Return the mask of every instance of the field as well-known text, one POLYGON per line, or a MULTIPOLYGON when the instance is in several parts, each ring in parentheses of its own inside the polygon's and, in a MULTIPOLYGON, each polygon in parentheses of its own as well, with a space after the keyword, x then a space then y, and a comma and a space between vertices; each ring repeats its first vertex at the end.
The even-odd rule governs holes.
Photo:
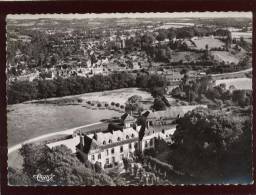
POLYGON ((224 61, 226 63, 231 63, 238 64, 239 62, 239 58, 226 51, 211 51, 211 55, 213 56, 215 60, 220 62, 224 61))
POLYGON ((225 44, 221 41, 217 39, 209 37, 204 37, 195 39, 191 40, 195 43, 197 49, 205 49, 205 47, 207 44, 209 49, 213 48, 217 48, 225 46, 223 45, 225 44))
POLYGON ((240 39, 240 37, 242 37, 248 39, 252 39, 252 32, 231 32, 232 34, 232 38, 240 39))
POLYGON ((235 89, 248 89, 252 90, 252 79, 246 78, 236 78, 232 79, 228 79, 216 80, 216 85, 218 85, 222 83, 225 83, 228 90, 229 86, 233 85, 237 88, 235 89))

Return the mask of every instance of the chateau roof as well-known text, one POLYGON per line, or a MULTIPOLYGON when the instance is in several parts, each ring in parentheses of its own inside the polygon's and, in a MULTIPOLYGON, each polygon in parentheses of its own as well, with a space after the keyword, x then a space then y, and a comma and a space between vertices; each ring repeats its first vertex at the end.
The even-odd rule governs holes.
POLYGON ((130 142, 132 142, 138 139, 138 132, 132 128, 125 128, 127 129, 104 132, 93 133, 88 135, 84 135, 84 137, 85 147, 83 148, 84 152, 88 153, 91 150, 103 148, 107 148, 114 145, 121 145, 130 142))

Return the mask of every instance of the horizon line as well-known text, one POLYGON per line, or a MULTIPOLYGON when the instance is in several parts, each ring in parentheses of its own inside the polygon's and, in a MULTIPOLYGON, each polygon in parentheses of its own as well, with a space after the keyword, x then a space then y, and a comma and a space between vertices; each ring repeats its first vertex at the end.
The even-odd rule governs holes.
POLYGON ((75 14, 8 14, 6 18, 7 19, 95 19, 99 18, 104 19, 111 19, 120 18, 118 19, 126 18, 137 19, 142 18, 140 19, 147 18, 177 18, 175 19, 184 18, 237 18, 248 18, 252 19, 252 12, 171 12, 161 12, 154 13, 156 12, 140 13, 136 12, 134 13, 97 13, 75 14))

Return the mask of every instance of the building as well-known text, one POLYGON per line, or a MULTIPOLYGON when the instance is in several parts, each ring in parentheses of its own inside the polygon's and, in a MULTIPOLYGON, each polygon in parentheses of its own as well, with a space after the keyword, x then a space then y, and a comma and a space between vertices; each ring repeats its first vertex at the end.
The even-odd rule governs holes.
POLYGON ((122 49, 126 47, 125 40, 127 39, 123 36, 118 36, 117 35, 115 44, 118 49, 122 49))
POLYGON ((89 135, 83 134, 79 134, 80 142, 77 146, 77 150, 78 154, 82 157, 83 161, 89 161, 94 164, 97 163, 104 169, 113 168, 118 166, 122 166, 123 162, 123 158, 131 158, 138 147, 139 141, 138 132, 140 128, 139 126, 134 128, 132 127, 134 123, 134 118, 127 114, 125 114, 120 118, 123 123, 123 128, 117 129, 111 129, 106 131, 88 134, 89 135))
POLYGON ((156 140, 161 139, 168 143, 172 143, 172 137, 176 129, 175 119, 183 115, 187 112, 199 106, 182 106, 178 107, 173 107, 165 111, 155 111, 157 112, 146 111, 141 115, 146 119, 144 124, 139 124, 134 117, 126 113, 122 115, 120 119, 116 119, 114 124, 109 124, 107 130, 95 131, 89 131, 86 133, 82 133, 79 131, 73 134, 73 138, 48 144, 49 148, 59 145, 65 145, 72 150, 73 153, 78 153, 81 158, 84 162, 88 161, 93 164, 98 164, 102 169, 109 170, 113 168, 123 167, 123 158, 133 158, 135 152, 143 153, 147 150, 155 148, 156 140))
POLYGON ((93 163, 97 163, 104 169, 108 168, 112 168, 119 165, 122 165, 122 158, 128 158, 132 157, 134 153, 138 143, 138 132, 132 128, 128 128, 121 130, 115 130, 112 132, 103 132, 95 133, 87 135, 80 135, 80 142, 77 147, 77 151, 85 162, 87 160, 93 163))

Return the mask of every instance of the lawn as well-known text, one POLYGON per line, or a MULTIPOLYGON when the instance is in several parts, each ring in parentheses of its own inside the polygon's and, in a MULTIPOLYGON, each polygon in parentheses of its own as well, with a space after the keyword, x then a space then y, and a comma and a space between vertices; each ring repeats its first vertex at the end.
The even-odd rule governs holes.
POLYGON ((109 103, 110 106, 111 102, 119 103, 120 105, 124 105, 128 98, 132 96, 137 95, 141 96, 143 100, 153 100, 153 99, 150 93, 143 90, 141 90, 137 88, 122 88, 124 89, 110 90, 112 91, 97 92, 89 93, 81 95, 80 98, 86 101, 92 101, 105 102, 109 103))
POLYGON ((199 49, 205 49, 205 47, 207 44, 209 49, 213 48, 217 48, 225 46, 223 45, 225 44, 221 41, 217 39, 210 37, 200 37, 202 38, 193 39, 193 41, 195 44, 197 48, 197 49, 201 50, 199 49))

